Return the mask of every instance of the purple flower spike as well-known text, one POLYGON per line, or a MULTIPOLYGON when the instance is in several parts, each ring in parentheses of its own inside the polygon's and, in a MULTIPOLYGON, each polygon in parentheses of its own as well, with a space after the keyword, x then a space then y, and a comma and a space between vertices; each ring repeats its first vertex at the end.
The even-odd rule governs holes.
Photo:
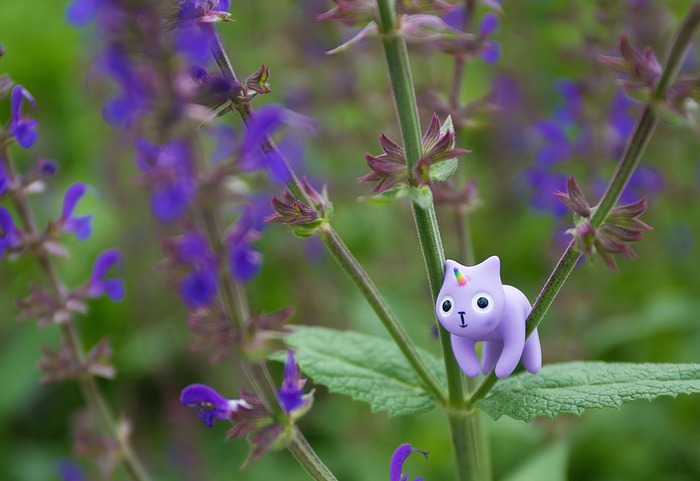
POLYGON ((232 414, 241 407, 248 409, 252 408, 248 403, 242 400, 233 400, 225 398, 215 390, 209 386, 202 384, 192 384, 183 389, 180 396, 180 403, 189 407, 198 409, 196 415, 202 420, 206 426, 211 427, 216 419, 223 420, 228 420, 232 414))
POLYGON ((301 373, 298 364, 296 363, 293 350, 287 351, 287 359, 284 368, 284 376, 282 385, 278 391, 278 395, 281 405, 288 414, 302 406, 304 403, 303 394, 303 390, 306 380, 301 378, 301 373))
MULTIPOLYGON (((412 452, 417 452, 423 454, 427 459, 428 452, 422 451, 414 448, 409 444, 403 444, 394 452, 390 464, 390 481, 408 481, 408 473, 402 477, 402 473, 403 465, 412 452)), ((413 481, 422 481, 422 478, 417 478, 413 481)))
POLYGON ((98 8, 98 0, 73 0, 68 6, 65 14, 67 19, 70 24, 76 27, 83 27, 90 23, 96 16, 98 8))
POLYGON ((38 135, 36 128, 38 123, 34 120, 25 120, 21 115, 21 109, 22 99, 26 100, 36 109, 36 102, 29 92, 20 85, 15 85, 12 91, 11 98, 11 111, 10 128, 17 142, 22 148, 27 149, 35 143, 38 135))
POLYGON ((82 183, 76 183, 68 188, 64 197, 62 213, 58 223, 64 231, 73 232, 79 240, 85 240, 91 233, 91 215, 81 216, 74 216, 73 212, 78 202, 86 192, 86 186, 82 183))
POLYGON ((124 298, 125 292, 124 284, 122 279, 105 279, 107 272, 115 265, 121 263, 121 253, 115 249, 108 249, 98 256, 94 264, 92 273, 87 285, 86 294, 89 297, 98 297, 105 294, 113 301, 118 301, 124 298))
POLYGON ((493 64, 497 63, 500 58, 501 54, 500 44, 496 42, 492 41, 488 41, 484 43, 484 45, 481 54, 482 59, 489 64, 493 65, 493 64))
POLYGON ((2 258, 6 250, 16 247, 20 244, 19 234, 16 228, 12 217, 9 211, 3 207, 0 207, 0 258, 2 258))

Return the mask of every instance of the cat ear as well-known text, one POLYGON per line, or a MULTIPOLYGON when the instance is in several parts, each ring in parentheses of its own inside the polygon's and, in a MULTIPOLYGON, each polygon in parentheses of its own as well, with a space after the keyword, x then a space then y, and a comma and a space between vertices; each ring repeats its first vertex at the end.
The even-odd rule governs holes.
POLYGON ((499 257, 495 256, 491 256, 482 263, 483 266, 490 271, 497 273, 500 277, 500 261, 499 257))

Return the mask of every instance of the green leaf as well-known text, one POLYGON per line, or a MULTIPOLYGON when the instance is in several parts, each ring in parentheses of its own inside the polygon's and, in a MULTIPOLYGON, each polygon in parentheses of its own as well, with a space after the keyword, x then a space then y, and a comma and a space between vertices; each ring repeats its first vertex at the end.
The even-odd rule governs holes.
POLYGON ((416 204, 423 209, 428 209, 432 204, 433 199, 431 189, 427 186, 424 185, 416 187, 412 186, 408 188, 408 195, 411 200, 416 204))
MULTIPOLYGON (((391 341, 351 331, 342 331, 319 327, 295 326, 293 332, 284 339, 293 351, 302 371, 317 384, 324 385, 332 392, 349 396, 356 400, 368 403, 373 412, 387 412, 391 416, 421 413, 431 410, 435 405, 435 401, 425 389, 395 344, 391 341)), ((444 375, 441 361, 426 352, 420 352, 429 367, 444 381, 444 375)))
POLYGON ((675 364, 580 362, 547 365, 536 375, 524 373, 510 377, 499 382, 488 397, 477 402, 478 406, 496 419, 504 415, 529 422, 540 415, 553 418, 562 413, 581 415, 585 409, 611 407, 619 408, 623 403, 638 400, 651 400, 660 396, 675 396, 682 394, 700 393, 700 364, 675 364))
POLYGON ((451 158, 436 163, 431 165, 429 169, 430 174, 430 178, 435 181, 445 181, 452 177, 458 168, 459 162, 457 158, 451 158))
POLYGON ((410 187, 407 185, 402 184, 378 193, 376 194, 359 197, 359 200, 374 205, 385 205, 391 203, 400 198, 408 196, 410 187))

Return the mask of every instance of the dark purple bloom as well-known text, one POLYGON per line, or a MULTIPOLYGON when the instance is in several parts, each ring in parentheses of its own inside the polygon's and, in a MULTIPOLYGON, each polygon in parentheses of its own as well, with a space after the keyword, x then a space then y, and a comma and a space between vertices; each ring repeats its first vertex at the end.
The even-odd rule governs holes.
POLYGON ((143 172, 147 172, 157 165, 160 148, 145 138, 140 137, 135 140, 136 155, 135 162, 138 168, 143 172))
POLYGON ((0 258, 3 257, 6 250, 16 247, 20 244, 20 240, 19 233, 16 228, 12 217, 9 211, 3 207, 0 206, 0 258))
POLYGON ((249 206, 238 221, 231 232, 228 239, 228 258, 230 271, 234 278, 240 281, 245 282, 249 281, 259 273, 262 258, 260 252, 252 246, 252 242, 258 239, 260 235, 258 230, 263 225, 262 218, 257 218, 255 210, 252 206, 249 206))
POLYGON ((122 279, 115 278, 105 279, 107 272, 115 265, 121 263, 121 255, 119 251, 115 249, 108 249, 98 256, 94 264, 91 276, 87 284, 86 293, 87 297, 98 297, 105 294, 113 301, 117 301, 123 299, 125 292, 124 284, 122 279))
POLYGON ((73 232, 78 239, 83 240, 90 236, 91 230, 91 223, 92 215, 80 216, 74 216, 73 213, 77 203, 86 191, 86 186, 82 183, 74 183, 67 191, 64 197, 63 207, 61 216, 58 221, 58 225, 62 228, 63 231, 73 232))
POLYGON ((22 148, 26 149, 32 146, 36 141, 38 134, 36 128, 38 123, 34 120, 26 120, 21 114, 21 109, 22 101, 26 100, 36 109, 37 107, 36 102, 29 92, 20 85, 15 85, 12 91, 11 98, 11 106, 10 129, 17 142, 22 148))
POLYGON ((222 396, 215 390, 209 386, 202 384, 193 384, 184 388, 181 393, 180 398, 181 404, 197 409, 196 416, 203 420, 205 426, 212 427, 215 419, 224 420, 229 420, 232 413, 236 412, 241 407, 251 409, 250 405, 245 400, 237 400, 227 399, 222 396))
POLYGON ((191 265, 196 265, 208 262, 213 256, 210 251, 205 237, 198 231, 190 231, 174 240, 174 249, 177 260, 183 263, 191 265))
POLYGON ((86 481, 87 479, 83 471, 80 467, 74 460, 65 459, 58 462, 58 471, 63 481, 86 481))
MULTIPOLYGON (((417 452, 422 454, 427 457, 428 453, 414 448, 409 444, 403 444, 397 448, 392 457, 390 464, 390 476, 389 481, 408 481, 408 474, 403 475, 403 465, 412 452, 417 452)), ((417 478, 413 481, 422 481, 422 478, 417 478)))
POLYGON ((217 271, 214 265, 209 265, 196 268, 182 278, 180 285, 179 292, 182 299, 189 308, 193 309, 208 306, 213 302, 217 294, 218 284, 217 271))
POLYGON ((496 42, 492 41, 486 41, 482 49, 481 54, 482 59, 486 62, 493 65, 493 64, 497 63, 500 58, 501 54, 500 44, 496 42))
POLYGON ((288 414, 302 406, 304 402, 303 386, 305 385, 306 380, 301 378, 301 373, 298 364, 296 363, 293 350, 287 351, 287 357, 284 368, 284 378, 281 386, 277 391, 279 400, 281 405, 288 414))

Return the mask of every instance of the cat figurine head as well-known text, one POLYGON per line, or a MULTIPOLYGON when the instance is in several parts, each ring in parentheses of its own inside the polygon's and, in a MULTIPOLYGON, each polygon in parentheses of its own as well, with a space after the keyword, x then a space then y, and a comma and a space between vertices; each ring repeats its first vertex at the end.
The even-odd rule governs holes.
POLYGON ((436 313, 439 321, 444 328, 451 333, 461 337, 478 338, 487 334, 498 326, 504 314, 506 299, 500 275, 500 261, 498 257, 493 256, 474 266, 465 266, 448 259, 445 264, 445 278, 436 302, 436 313))

